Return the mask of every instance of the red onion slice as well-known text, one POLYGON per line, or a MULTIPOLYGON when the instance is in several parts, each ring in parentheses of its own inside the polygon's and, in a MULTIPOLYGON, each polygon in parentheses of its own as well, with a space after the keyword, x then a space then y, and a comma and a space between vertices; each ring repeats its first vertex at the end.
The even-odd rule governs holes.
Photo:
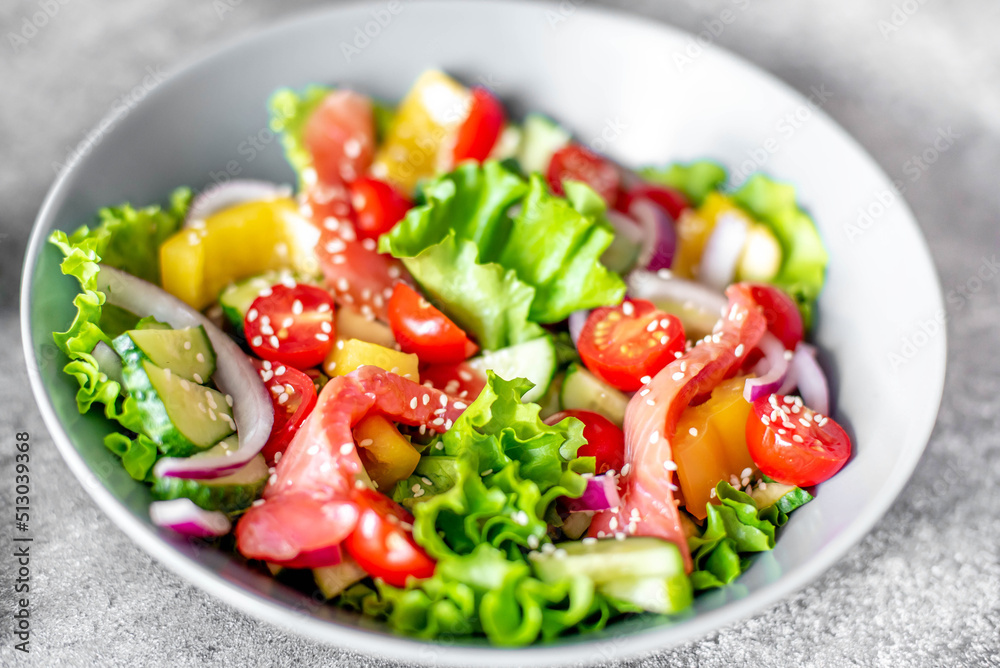
POLYGON ((829 391, 826 377, 816 358, 816 352, 815 348, 801 341, 797 346, 791 364, 791 374, 793 375, 804 404, 814 411, 823 415, 829 415, 829 391))
POLYGON ((97 289, 105 293, 107 302, 140 316, 151 316, 176 328, 203 325, 216 353, 218 366, 213 378, 218 390, 233 397, 233 413, 240 445, 231 455, 217 458, 163 458, 154 465, 154 475, 166 477, 191 478, 215 478, 224 476, 241 468, 263 449, 269 437, 273 422, 273 406, 265 388, 252 364, 237 344, 202 314, 153 284, 121 271, 104 265, 100 265, 100 270, 96 280, 97 289))
POLYGON ((724 213, 719 216, 704 249, 697 274, 699 281, 718 290, 723 290, 733 281, 738 263, 746 242, 749 229, 748 223, 743 216, 731 213, 724 213))
POLYGON ((565 506, 570 513, 581 512, 589 512, 605 510, 620 505, 620 498, 615 477, 608 475, 599 475, 587 479, 587 486, 581 497, 574 499, 566 499, 565 506))
POLYGON ((228 534, 231 529, 231 522, 223 512, 203 510, 187 497, 178 499, 152 502, 149 509, 151 520, 157 526, 168 528, 185 535, 204 538, 222 536, 228 534))
POLYGON ((270 562, 287 568, 300 569, 304 569, 319 568, 339 565, 343 560, 343 555, 340 544, 328 545, 312 550, 301 552, 292 559, 288 561, 280 562, 270 562))
POLYGON ((643 267, 650 271, 656 271, 662 269, 669 269, 672 265, 677 245, 677 234, 674 221, 664 209, 652 201, 646 198, 636 198, 629 207, 629 215, 640 223, 646 234, 646 245, 638 260, 638 266, 643 267))
POLYGON ((744 397, 748 402, 752 402, 763 396, 769 395, 778 392, 785 380, 789 367, 789 361, 786 357, 784 346, 779 339, 769 332, 765 332, 758 345, 764 354, 768 367, 764 375, 746 380, 744 388, 744 397))
POLYGON ((573 312, 568 319, 568 325, 569 331, 573 344, 577 345, 583 329, 590 314, 590 310, 583 309, 573 312))
POLYGON ((272 200, 293 195, 290 186, 280 186, 270 182, 255 180, 235 180, 214 185, 206 189, 193 200, 186 216, 184 226, 189 227, 200 225, 197 221, 203 223, 210 216, 217 212, 236 205, 251 201, 272 200))

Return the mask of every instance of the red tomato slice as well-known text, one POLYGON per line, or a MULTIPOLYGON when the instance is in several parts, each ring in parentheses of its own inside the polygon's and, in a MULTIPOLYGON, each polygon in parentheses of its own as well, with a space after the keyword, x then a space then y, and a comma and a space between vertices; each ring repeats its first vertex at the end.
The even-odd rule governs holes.
POLYGON ((251 358, 271 398, 274 411, 274 420, 270 436, 262 451, 269 466, 273 466, 277 458, 284 452, 298 428, 315 407, 317 396, 315 385, 308 375, 291 367, 262 360, 251 358))
POLYGON ((650 302, 643 300, 628 300, 616 307, 602 307, 594 310, 589 316, 578 341, 578 351, 587 368, 613 386, 626 391, 635 391, 642 387, 644 377, 651 377, 675 358, 675 354, 684 350, 685 340, 683 326, 676 317, 658 310, 650 302))
POLYGON ((438 364, 430 365, 420 371, 420 377, 425 385, 438 389, 451 396, 460 398, 469 403, 477 398, 486 384, 485 376, 465 362, 461 362, 457 364, 438 364))
POLYGON ((755 401, 746 423, 746 440, 751 458, 762 472, 781 483, 803 487, 814 485, 829 479, 841 469, 850 457, 852 448, 850 438, 841 426, 828 417, 817 414, 802 404, 800 398, 773 394, 755 401))
POLYGON ((402 588, 410 576, 420 579, 432 577, 436 564, 414 540, 410 531, 404 528, 403 524, 412 525, 413 518, 407 511, 384 495, 372 489, 365 488, 354 491, 353 498, 360 509, 360 514, 356 528, 345 541, 345 547, 358 564, 371 576, 381 578, 391 585, 402 588))
POLYGON ((564 195, 563 180, 567 179, 581 181, 593 188, 606 202, 613 206, 617 202, 620 189, 620 175, 617 165, 576 144, 571 144, 556 152, 552 157, 547 172, 547 180, 553 192, 559 195, 564 195))
POLYGON ((585 445, 580 447, 577 452, 578 456, 595 456, 596 474, 602 474, 610 470, 620 472, 624 462, 624 433, 618 426, 600 414, 589 411, 579 410, 565 410, 554 414, 545 419, 545 423, 551 425, 556 423, 567 417, 575 417, 585 424, 583 434, 587 441, 585 445))
POLYGON ((377 240, 379 236, 391 230, 405 215, 412 206, 412 202, 404 195, 391 185, 375 178, 361 177, 350 184, 351 201, 356 215, 356 233, 360 238, 377 240))
POLYGON ((501 134, 506 117, 502 104, 485 88, 477 86, 472 88, 472 100, 469 113, 459 130, 453 152, 454 164, 470 159, 479 162, 486 160, 501 134))
POLYGON ((800 312, 794 300, 786 293, 778 287, 767 284, 748 284, 754 298, 762 309, 768 325, 768 330, 782 342, 787 350, 794 350, 797 344, 804 339, 804 327, 800 312))
POLYGON ((387 303, 392 294, 393 285, 400 280, 409 281, 408 276, 400 261, 388 255, 378 254, 375 239, 358 239, 348 189, 340 185, 318 185, 309 189, 303 211, 321 232, 316 251, 327 287, 332 291, 338 303, 353 306, 369 319, 387 320, 387 303))
POLYGON ((266 290, 253 302, 244 320, 246 338, 252 350, 263 359, 288 365, 301 370, 318 365, 324 360, 334 344, 334 302, 330 294, 321 288, 304 284, 297 284, 293 287, 278 284, 266 290))
POLYGON ((395 287, 388 306, 389 324, 397 341, 404 352, 417 354, 421 361, 433 363, 453 363, 465 360, 476 352, 478 348, 461 329, 410 286, 399 282, 395 287))
POLYGON ((368 97, 349 90, 338 89, 326 96, 309 118, 304 129, 304 139, 306 147, 311 154, 318 179, 323 183, 351 182, 367 171, 371 163, 375 147, 375 129, 372 105, 368 97))
POLYGON ((684 210, 691 207, 684 195, 677 190, 664 186, 643 183, 633 187, 619 199, 619 210, 627 214, 633 201, 642 198, 648 199, 659 205, 676 221, 684 210))

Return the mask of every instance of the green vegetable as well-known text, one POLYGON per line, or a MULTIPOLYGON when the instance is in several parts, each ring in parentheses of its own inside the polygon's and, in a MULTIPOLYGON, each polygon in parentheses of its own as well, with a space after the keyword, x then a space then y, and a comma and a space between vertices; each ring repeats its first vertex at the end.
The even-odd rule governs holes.
POLYGON ((577 449, 584 444, 582 423, 572 417, 549 427, 538 416, 539 406, 520 401, 532 384, 523 379, 506 381, 488 371, 486 388, 439 441, 427 449, 413 476, 397 485, 393 498, 412 509, 414 516, 414 537, 435 558, 471 553, 479 544, 488 543, 513 555, 519 546, 532 548, 547 540, 546 510, 558 496, 579 497, 587 485, 580 472, 593 472, 594 458, 577 458, 577 449))
POLYGON ((481 166, 468 162, 424 187, 425 204, 410 211, 394 229, 380 239, 379 249, 401 259, 422 288, 457 324, 473 334, 484 349, 493 350, 536 338, 541 331, 536 323, 552 323, 566 318, 572 311, 619 302, 625 290, 622 280, 599 263, 599 258, 612 241, 613 234, 597 216, 583 214, 568 201, 549 193, 542 178, 536 174, 528 181, 494 160, 481 166), (520 210, 513 217, 508 211, 518 202, 520 210))
POLYGON ((707 195, 713 191, 722 189, 727 180, 727 174, 725 168, 718 164, 710 161, 696 161, 689 163, 675 163, 663 168, 653 167, 647 167, 639 170, 639 175, 644 179, 652 183, 670 187, 681 192, 694 207, 699 206, 707 195))
MULTIPOLYGON (((218 478, 201 480, 170 477, 154 477, 152 492, 155 499, 165 500, 187 498, 203 509, 231 513, 239 512, 246 509, 259 497, 265 486, 269 475, 268 467, 262 455, 257 455, 245 466, 228 475, 218 478)), ((197 454, 192 457, 212 457, 238 449, 238 439, 234 434, 202 453, 197 454)))
MULTIPOLYGON (((105 296, 95 288, 99 261, 158 282, 158 250, 161 242, 181 226, 191 197, 189 189, 179 189, 173 193, 169 209, 152 206, 137 210, 128 205, 101 210, 99 224, 94 228, 82 227, 71 235, 56 230, 49 239, 63 254, 62 273, 76 277, 82 291, 74 299, 77 313, 68 331, 54 333, 53 337, 58 347, 70 360, 63 370, 78 381, 79 388, 76 397, 79 412, 86 413, 95 404, 103 404, 105 416, 118 422, 128 430, 138 434, 143 430, 141 413, 134 399, 121 392, 121 385, 101 371, 91 352, 100 341, 111 346, 112 339, 101 327, 105 296)), ((111 434, 104 440, 107 447, 123 458, 127 471, 137 479, 145 479, 157 455, 148 438, 111 434)), ((120 312, 114 320, 122 321, 120 312)))
POLYGON ((815 302, 824 286, 828 255, 813 219, 798 206, 793 186, 775 181, 762 174, 757 174, 750 177, 732 196, 734 201, 748 212, 757 220, 767 225, 774 234, 782 248, 784 258, 778 273, 771 282, 784 290, 796 300, 807 328, 811 325, 815 302))
POLYGON ((412 582, 405 588, 396 588, 380 583, 377 592, 362 584, 348 589, 340 599, 341 604, 388 620, 391 626, 400 632, 426 639, 483 633, 494 645, 523 646, 540 638, 549 640, 571 630, 599 630, 613 615, 636 609, 626 605, 617 606, 596 591, 593 582, 585 576, 569 573, 550 582, 543 582, 532 575, 532 569, 519 554, 513 558, 493 546, 481 544, 468 555, 452 555, 439 560, 433 578, 412 582))
POLYGON ((286 157, 299 179, 299 189, 304 191, 308 184, 303 177, 304 171, 313 167, 313 157, 305 145, 304 132, 307 121, 312 113, 333 89, 329 87, 317 85, 309 85, 300 92, 287 88, 281 88, 274 92, 268 102, 270 117, 270 129, 281 137, 281 141, 286 157))
POLYGON ((811 499, 807 492, 797 489, 801 494, 789 490, 786 495, 792 494, 783 511, 777 503, 761 510, 753 497, 732 487, 729 483, 722 481, 715 488, 722 505, 706 504, 708 516, 704 529, 700 536, 692 536, 688 541, 695 569, 691 574, 691 582, 696 591, 723 586, 732 582, 749 566, 748 554, 772 550, 775 543, 775 529, 787 520, 787 513, 811 499))

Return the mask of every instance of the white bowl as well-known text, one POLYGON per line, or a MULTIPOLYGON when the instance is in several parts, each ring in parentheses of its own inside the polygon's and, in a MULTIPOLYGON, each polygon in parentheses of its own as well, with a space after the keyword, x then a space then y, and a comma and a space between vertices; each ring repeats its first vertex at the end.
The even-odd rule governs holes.
POLYGON ((500 665, 588 663, 620 658, 690 640, 769 605, 816 578, 862 538, 883 515, 912 473, 933 426, 943 386, 946 348, 941 291, 925 244, 907 207, 869 156, 807 99, 747 63, 692 36, 661 25, 573 4, 467 3, 430 2, 354 6, 313 13, 234 44, 163 82, 126 115, 111 119, 96 143, 58 178, 38 216, 25 263, 22 296, 23 338, 33 389, 47 425, 70 468, 108 515, 143 548, 184 578, 243 611, 302 634, 355 650, 406 661, 500 665), (394 635, 379 624, 333 608, 244 568, 231 555, 198 546, 149 524, 147 488, 130 479, 100 439, 112 427, 97 415, 77 415, 73 381, 59 371, 64 361, 52 343, 51 332, 68 326, 75 281, 59 274, 57 251, 44 243, 50 231, 89 223, 98 207, 125 201, 141 204, 163 200, 176 185, 203 187, 227 174, 289 182, 293 176, 267 126, 266 99, 275 88, 319 82, 343 84, 387 99, 398 99, 423 68, 438 65, 468 82, 491 85, 515 113, 541 109, 571 127, 582 140, 631 165, 712 157, 740 171, 758 167, 797 186, 800 200, 815 217, 832 257, 815 333, 836 391, 836 417, 855 436, 855 457, 835 478, 819 487, 816 500, 794 514, 770 553, 761 554, 735 585, 698 597, 690 616, 678 621, 640 615, 613 625, 604 632, 516 650, 495 649, 482 642, 427 643, 394 635))

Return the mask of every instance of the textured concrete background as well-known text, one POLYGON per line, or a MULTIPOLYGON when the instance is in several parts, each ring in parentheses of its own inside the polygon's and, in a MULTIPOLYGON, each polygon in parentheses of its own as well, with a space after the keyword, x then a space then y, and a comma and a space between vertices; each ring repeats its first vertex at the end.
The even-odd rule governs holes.
MULTIPOLYGON (((744 9, 715 41, 767 69, 803 92, 822 83, 835 93, 825 110, 864 144, 890 176, 907 184, 906 196, 923 226, 948 295, 949 373, 944 403, 930 445, 912 480, 879 527, 844 560, 803 591, 760 614, 703 639, 651 657, 633 665, 720 666, 1000 666, 1000 359, 994 354, 1000 320, 1000 281, 988 262, 1000 248, 998 168, 1000 161, 1000 5, 994 0, 857 0, 825 1, 729 0, 674 2, 616 0, 607 3, 696 32, 728 6, 744 9), (915 161, 949 127, 958 140, 921 168, 915 161)), ((176 67, 230 39, 254 32, 289 11, 322 3, 299 0, 281 3, 241 0, 50 1, 52 16, 35 33, 26 25, 47 0, 8 0, 0 5, 0 285, 0 378, 0 508, 13 503, 13 434, 30 431, 35 475, 31 655, 13 652, 9 612, 13 609, 11 559, 0 557, 0 664, 49 666, 384 665, 295 637, 232 610, 161 568, 106 519, 66 468, 47 435, 28 390, 17 330, 16 291, 22 255, 34 216, 60 164, 85 133, 152 69, 176 67)), ((10 516, 0 517, 0 544, 9 545, 10 516)))

